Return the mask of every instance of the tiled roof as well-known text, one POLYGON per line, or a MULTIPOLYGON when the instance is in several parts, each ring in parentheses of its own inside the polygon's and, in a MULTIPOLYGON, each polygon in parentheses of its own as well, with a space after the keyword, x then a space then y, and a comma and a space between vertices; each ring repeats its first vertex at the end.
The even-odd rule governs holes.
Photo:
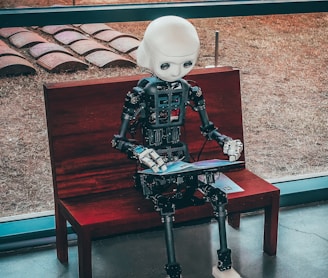
POLYGON ((91 64, 100 68, 116 65, 129 66, 135 66, 135 51, 139 45, 139 40, 133 35, 114 30, 106 24, 100 23, 98 24, 68 25, 56 25, 40 27, 26 28, 21 27, 7 28, 0 28, 0 76, 26 74, 35 74, 38 66, 47 71, 52 72, 73 71, 86 70, 91 64), (35 61, 34 65, 31 64, 35 61))

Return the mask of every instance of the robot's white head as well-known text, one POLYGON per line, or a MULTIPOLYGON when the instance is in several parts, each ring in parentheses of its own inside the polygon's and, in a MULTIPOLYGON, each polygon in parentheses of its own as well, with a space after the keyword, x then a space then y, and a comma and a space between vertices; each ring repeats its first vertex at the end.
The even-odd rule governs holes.
POLYGON ((164 16, 152 21, 147 28, 145 32, 144 37, 137 51, 137 64, 142 67, 149 69, 154 74, 161 79, 170 82, 180 79, 190 72, 197 60, 200 46, 199 39, 195 28, 188 20, 175 16, 164 16))

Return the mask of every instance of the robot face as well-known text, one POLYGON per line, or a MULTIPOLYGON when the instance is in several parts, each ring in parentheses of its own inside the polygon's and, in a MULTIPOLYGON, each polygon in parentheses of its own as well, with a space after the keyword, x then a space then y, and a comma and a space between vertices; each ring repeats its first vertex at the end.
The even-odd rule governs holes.
POLYGON ((155 74, 156 76, 165 81, 172 82, 184 77, 194 66, 197 60, 200 45, 198 36, 195 27, 188 21, 180 17, 172 16, 165 16, 154 20, 147 28, 142 42, 141 42, 137 52, 137 62, 139 66, 147 68, 155 74))
POLYGON ((165 81, 172 82, 177 80, 183 77, 189 73, 194 66, 196 62, 197 58, 197 53, 189 55, 176 57, 171 57, 161 54, 156 54, 156 59, 152 59, 150 64, 150 68, 155 75, 159 78, 165 81))

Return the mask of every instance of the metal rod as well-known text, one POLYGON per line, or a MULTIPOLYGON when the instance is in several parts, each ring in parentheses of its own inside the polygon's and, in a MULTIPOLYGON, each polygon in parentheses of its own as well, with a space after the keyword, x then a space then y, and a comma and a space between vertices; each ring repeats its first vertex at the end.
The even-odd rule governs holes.
POLYGON ((172 216, 173 215, 165 215, 164 218, 165 236, 167 252, 168 264, 175 264, 176 262, 175 252, 174 243, 173 230, 173 226, 172 221, 173 223, 172 216))
POLYGON ((216 31, 215 34, 215 62, 214 64, 216 68, 218 65, 219 48, 219 31, 216 31))
POLYGON ((225 251, 228 249, 227 246, 226 228, 225 222, 226 216, 226 212, 224 206, 219 206, 219 215, 217 220, 218 222, 219 229, 220 245, 220 251, 225 251))

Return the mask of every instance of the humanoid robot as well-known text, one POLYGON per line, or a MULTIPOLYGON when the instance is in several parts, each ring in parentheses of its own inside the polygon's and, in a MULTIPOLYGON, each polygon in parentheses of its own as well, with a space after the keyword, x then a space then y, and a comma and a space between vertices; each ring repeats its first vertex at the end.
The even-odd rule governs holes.
MULTIPOLYGON (((196 63, 199 54, 200 44, 196 30, 190 22, 180 17, 174 16, 165 16, 152 21, 147 28, 137 52, 137 65, 152 71, 152 76, 139 81, 136 87, 127 93, 123 107, 119 133, 112 140, 112 146, 122 152, 127 154, 129 158, 137 160, 142 167, 150 168, 154 172, 166 172, 168 163, 176 161, 191 161, 187 145, 180 140, 185 118, 186 109, 190 106, 193 110, 199 113, 201 123, 200 132, 209 140, 214 140, 223 148, 223 153, 228 156, 230 161, 236 161, 240 156, 244 146, 240 140, 234 140, 226 135, 220 134, 215 126, 208 118, 204 98, 200 87, 188 83, 183 77, 189 73, 196 63), (134 134, 139 127, 144 140, 140 144, 128 138, 129 134, 134 134)), ((145 197, 153 201, 155 209, 160 212, 165 229, 165 234, 168 262, 165 267, 167 273, 170 278, 180 278, 181 268, 175 257, 173 234, 173 222, 175 210, 190 205, 198 205, 205 201, 211 202, 214 209, 214 214, 219 223, 220 248, 217 252, 218 256, 218 264, 213 267, 213 276, 218 277, 239 277, 238 273, 233 270, 231 264, 231 251, 227 246, 225 221, 226 213, 227 196, 223 191, 212 186, 215 173, 209 172, 200 180, 198 174, 182 175, 166 178, 165 176, 143 175, 137 172, 135 176, 136 187, 141 188, 145 197), (199 199, 194 196, 195 191, 200 191, 205 199, 199 199)))

